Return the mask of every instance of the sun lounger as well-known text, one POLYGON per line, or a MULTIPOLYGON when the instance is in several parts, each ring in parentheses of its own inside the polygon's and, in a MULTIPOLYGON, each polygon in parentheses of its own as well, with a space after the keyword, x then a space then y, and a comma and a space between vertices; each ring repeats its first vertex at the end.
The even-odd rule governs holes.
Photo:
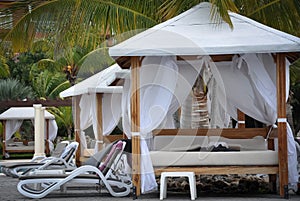
POLYGON ((101 187, 105 187, 109 193, 113 196, 117 197, 126 196, 130 193, 131 185, 132 187, 131 180, 124 180, 124 175, 119 175, 117 169, 119 166, 120 159, 124 153, 125 146, 128 145, 129 141, 118 141, 111 146, 108 146, 98 153, 90 160, 87 162, 91 165, 85 165, 75 169, 71 172, 67 173, 60 170, 56 172, 51 170, 37 170, 31 173, 30 175, 22 176, 18 179, 20 180, 17 187, 19 192, 23 195, 27 197, 34 198, 42 198, 46 196, 50 193, 54 191, 64 189, 66 192, 67 186, 74 184, 84 184, 82 185, 91 184, 101 187))
MULTIPOLYGON (((20 176, 20 175, 24 175, 31 171, 35 169, 59 169, 63 168, 68 169, 72 169, 76 168, 75 164, 73 162, 74 157, 77 149, 78 147, 78 142, 73 142, 69 144, 68 144, 61 153, 59 157, 51 157, 45 158, 40 161, 37 162, 37 158, 34 158, 34 160, 30 162, 18 163, 14 163, 8 164, 2 167, 2 171, 8 176, 11 176, 16 178, 20 176)), ((58 155, 58 150, 54 153, 58 155)), ((61 147, 60 145, 59 150, 61 147)))

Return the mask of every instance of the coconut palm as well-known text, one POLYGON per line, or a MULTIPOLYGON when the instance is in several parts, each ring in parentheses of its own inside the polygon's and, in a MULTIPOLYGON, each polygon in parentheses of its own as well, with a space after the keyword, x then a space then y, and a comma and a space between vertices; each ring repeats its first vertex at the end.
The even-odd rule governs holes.
MULTIPOLYGON (((60 129, 59 129, 60 131, 63 126, 66 130, 67 136, 70 141, 72 138, 73 127, 73 123, 72 108, 70 107, 61 107, 55 108, 57 107, 52 107, 47 110, 54 115, 58 125, 60 129)), ((61 134, 60 136, 62 136, 61 134)))
POLYGON ((59 95, 60 92, 66 89, 70 86, 69 82, 65 79, 65 75, 63 73, 55 72, 51 72, 47 70, 46 70, 35 76, 32 80, 32 84, 34 91, 39 99, 55 99, 60 96, 59 95))
MULTIPOLYGON (((125 32, 130 30, 147 28, 157 23, 156 14, 157 9, 162 2, 161 0, 152 1, 136 0, 138 1, 124 0, 54 0, 50 1, 46 1, 34 8, 30 12, 23 16, 10 32, 6 36, 3 40, 12 41, 14 52, 24 51, 30 49, 36 37, 52 37, 55 44, 55 50, 58 52, 69 46, 73 47, 76 45, 83 47, 94 47, 93 49, 109 36, 125 32)), ((32 1, 28 0, 28 4, 32 1)))

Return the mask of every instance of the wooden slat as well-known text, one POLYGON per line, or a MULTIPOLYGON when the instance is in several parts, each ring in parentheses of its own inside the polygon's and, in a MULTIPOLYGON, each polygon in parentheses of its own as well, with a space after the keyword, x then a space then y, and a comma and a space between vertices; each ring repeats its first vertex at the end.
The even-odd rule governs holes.
POLYGON ((200 166, 196 167, 179 167, 155 168, 155 175, 159 175, 163 172, 178 172, 182 171, 195 172, 195 174, 206 175, 214 174, 218 175, 225 174, 278 174, 278 166, 200 166))
MULTIPOLYGON (((284 194, 284 186, 288 186, 288 164, 287 160, 288 156, 287 151, 287 141, 286 122, 278 122, 278 146, 279 166, 280 194, 283 198, 284 194)), ((276 60, 277 72, 277 115, 279 119, 286 119, 286 76, 285 69, 286 71, 285 60, 285 55, 282 53, 278 54, 277 54, 276 60)))
MULTIPOLYGON (((140 62, 139 57, 132 57, 131 60, 131 109, 130 107, 131 113, 131 131, 134 133, 139 133, 140 129, 140 88, 139 90, 140 84, 140 62)), ((132 136, 132 176, 133 184, 136 188, 136 196, 139 196, 141 192, 141 187, 140 189, 141 184, 140 177, 140 137, 138 136, 132 136)))
POLYGON ((113 142, 117 140, 123 139, 123 135, 114 135, 110 134, 112 135, 104 136, 104 141, 107 142, 113 142))
POLYGON ((103 148, 103 142, 104 144, 103 139, 104 141, 103 136, 103 129, 102 112, 102 101, 103 95, 101 94, 96 94, 96 98, 97 106, 96 110, 97 120, 97 134, 98 142, 96 142, 98 147, 98 151, 102 150, 103 148), (101 142, 102 140, 102 144, 101 142))
POLYGON ((226 128, 222 129, 166 129, 154 130, 153 133, 154 136, 165 135, 176 135, 205 136, 220 136, 233 139, 245 139, 252 138, 256 136, 261 136, 266 137, 268 131, 267 128, 241 128, 237 129, 231 128, 226 128))

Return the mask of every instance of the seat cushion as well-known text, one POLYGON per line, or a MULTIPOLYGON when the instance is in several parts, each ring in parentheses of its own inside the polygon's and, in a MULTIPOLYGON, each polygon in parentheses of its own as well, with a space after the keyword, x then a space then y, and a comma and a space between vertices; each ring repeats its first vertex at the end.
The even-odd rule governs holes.
POLYGON ((156 151, 151 151, 150 156, 154 167, 163 166, 197 166, 230 165, 278 165, 278 151, 265 150, 267 151, 249 151, 227 152, 188 152, 156 151))

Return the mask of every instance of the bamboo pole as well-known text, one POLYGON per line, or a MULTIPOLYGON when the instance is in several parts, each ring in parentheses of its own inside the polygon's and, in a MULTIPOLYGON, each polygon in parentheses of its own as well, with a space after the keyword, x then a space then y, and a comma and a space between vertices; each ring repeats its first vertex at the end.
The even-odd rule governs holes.
POLYGON ((285 55, 281 53, 279 53, 276 58, 277 76, 277 111, 278 121, 277 119, 278 125, 278 150, 279 168, 280 190, 280 197, 284 197, 288 196, 287 192, 288 182, 288 164, 287 157, 288 159, 287 148, 287 141, 286 108, 286 76, 285 69, 286 71, 285 62, 285 55))
POLYGON ((133 185, 136 189, 135 194, 136 192, 136 196, 139 196, 141 192, 141 188, 140 187, 141 183, 140 178, 140 138, 139 134, 140 130, 140 88, 139 90, 140 84, 140 64, 139 57, 132 57, 131 60, 131 109, 130 107, 131 113, 131 120, 132 142, 132 175, 133 185))
POLYGON ((98 134, 97 139, 98 139, 97 142, 98 151, 102 150, 103 148, 104 139, 103 138, 103 127, 102 110, 102 102, 103 94, 99 94, 97 93, 96 95, 97 109, 96 108, 97 114, 97 136, 98 134))

